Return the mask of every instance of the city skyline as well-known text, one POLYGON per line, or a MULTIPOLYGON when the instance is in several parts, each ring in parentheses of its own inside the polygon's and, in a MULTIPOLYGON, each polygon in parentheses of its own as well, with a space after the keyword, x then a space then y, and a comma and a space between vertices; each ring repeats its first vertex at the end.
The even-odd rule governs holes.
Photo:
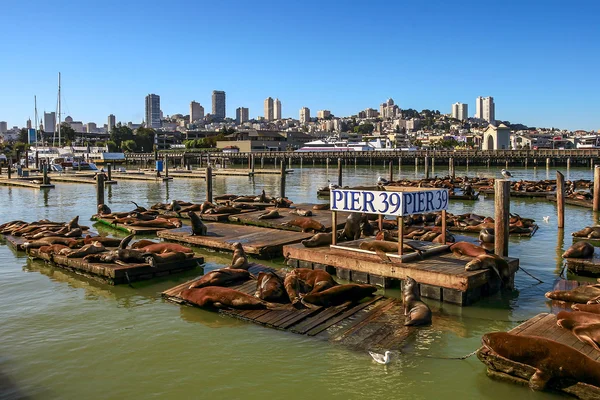
POLYGON ((309 1, 306 5, 328 15, 337 15, 342 7, 347 17, 322 24, 319 18, 305 18, 286 3, 274 6, 239 3, 234 9, 224 4, 199 4, 185 2, 186 13, 179 19, 165 21, 164 32, 155 44, 173 55, 150 58, 147 63, 132 67, 131 62, 115 62, 118 54, 128 61, 145 41, 142 21, 159 17, 155 7, 140 7, 136 4, 120 4, 120 14, 139 16, 117 25, 109 10, 90 6, 72 7, 66 1, 61 8, 39 1, 26 5, 11 3, 5 7, 5 29, 12 34, 2 41, 6 56, 17 61, 0 65, 0 76, 11 77, 3 82, 3 92, 11 94, 0 98, 0 120, 7 121, 9 126, 24 126, 28 118, 33 119, 33 96, 38 95, 38 115, 56 110, 57 73, 62 71, 63 117, 71 114, 78 120, 100 122, 113 113, 122 121, 141 122, 145 116, 139 100, 150 92, 160 95, 163 114, 186 113, 193 98, 209 110, 213 89, 227 92, 226 116, 234 118, 236 108, 241 104, 253 111, 251 118, 258 116, 265 98, 275 93, 285 106, 281 117, 298 117, 298 110, 305 106, 313 110, 328 109, 336 116, 351 116, 367 108, 378 108, 383 99, 393 98, 401 109, 436 109, 448 114, 449 105, 458 102, 469 104, 470 118, 474 116, 476 96, 493 96, 497 105, 496 118, 533 126, 594 130, 600 129, 598 89, 595 67, 598 60, 599 35, 594 17, 600 13, 600 5, 591 2, 575 8, 552 2, 542 7, 518 3, 458 7, 435 1, 426 5, 377 3, 372 7, 380 14, 373 20, 363 19, 361 7, 335 2, 324 4, 309 1), (293 50, 327 37, 328 45, 311 48, 310 57, 292 51, 271 59, 267 69, 254 44, 264 40, 266 33, 249 21, 266 14, 272 21, 268 35, 276 46, 293 50), (64 22, 45 31, 43 40, 29 30, 19 29, 23 20, 53 18, 64 22), (206 41, 218 27, 223 14, 228 14, 229 29, 206 41), (75 62, 64 55, 65 50, 72 54, 94 54, 90 62, 75 62), (449 37, 464 44, 466 51, 458 51, 444 40, 449 37), (331 57, 332 51, 347 49, 351 42, 351 50, 346 57, 331 57), (190 50, 190 44, 204 41, 202 55, 190 50), (203 13, 203 23, 198 28, 194 10, 203 13), (233 43, 238 43, 235 56, 225 55, 233 43), (411 16, 402 24, 397 23, 398 15, 411 16), (386 40, 381 40, 381 32, 386 26, 394 27, 385 33, 386 40), (82 34, 78 21, 86 20, 86 29, 82 34), (43 43, 61 43, 60 51, 43 43), (351 21, 364 21, 359 30, 351 21), (46 63, 33 63, 34 55, 46 63), (497 25, 489 24, 490 18, 500 21, 497 25), (173 57, 177 52, 183 52, 184 58, 173 57), (401 45, 408 42, 416 44, 406 48, 401 45), (208 53, 213 61, 203 62, 208 53))

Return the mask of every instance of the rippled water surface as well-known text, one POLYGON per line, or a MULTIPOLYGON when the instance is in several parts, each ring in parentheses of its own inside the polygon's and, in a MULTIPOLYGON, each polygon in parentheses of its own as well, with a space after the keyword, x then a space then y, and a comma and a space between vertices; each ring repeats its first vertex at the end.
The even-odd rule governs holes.
MULTIPOLYGON (((521 266, 544 282, 540 284, 521 272, 516 274, 516 291, 485 299, 465 308, 425 300, 435 313, 436 323, 408 340, 401 353, 394 353, 391 365, 383 366, 373 363, 367 354, 306 337, 246 323, 195 308, 178 306, 161 300, 160 292, 201 274, 203 269, 129 286, 109 286, 33 261, 0 244, 0 391, 0 398, 23 393, 35 399, 135 399, 160 398, 261 399, 268 398, 405 399, 472 398, 503 399, 513 396, 532 399, 555 397, 486 378, 484 366, 474 356, 464 360, 442 360, 428 357, 460 357, 478 348, 481 335, 489 331, 511 329, 520 321, 549 310, 543 294, 552 287, 562 268, 560 253, 572 243, 570 233, 598 221, 590 210, 567 205, 565 234, 557 230, 555 205, 544 200, 511 199, 511 211, 535 219, 541 227, 533 238, 510 238, 510 256, 520 257, 521 266), (550 216, 550 223, 543 223, 542 216, 550 216)), ((43 218, 65 221, 79 214, 83 224, 95 211, 95 188, 91 185, 58 183, 55 190, 42 191, 26 188, 0 187, 0 222, 16 219, 35 220, 43 218)), ((168 183, 124 181, 107 189, 107 202, 114 211, 131 210, 130 199, 145 205, 177 199, 199 202, 205 198, 204 181, 177 179, 168 183)), ((337 169, 293 165, 294 172, 288 176, 287 196, 296 202, 317 202, 316 188, 337 177, 337 169)), ((258 193, 264 188, 268 194, 278 194, 278 175, 257 175, 254 179, 232 176, 215 178, 214 193, 258 193)), ((344 167, 344 184, 373 184, 379 175, 387 176, 386 166, 344 167)), ((476 202, 452 202, 449 211, 456 213, 472 212, 493 216, 493 199, 481 199, 476 202)), ((555 169, 512 169, 516 179, 554 179, 555 169)), ((198 250, 206 259, 205 271, 227 264, 230 255, 198 250)), ((458 175, 499 176, 497 168, 456 168, 458 175)), ((582 168, 562 171, 568 179, 592 179, 592 171, 582 168)), ((421 177, 423 171, 407 166, 395 170, 395 177, 421 177)), ((283 259, 261 262, 282 268, 283 259)), ((385 291, 385 295, 398 296, 396 288, 385 291)), ((437 165, 435 173, 442 175, 447 171, 437 165)))

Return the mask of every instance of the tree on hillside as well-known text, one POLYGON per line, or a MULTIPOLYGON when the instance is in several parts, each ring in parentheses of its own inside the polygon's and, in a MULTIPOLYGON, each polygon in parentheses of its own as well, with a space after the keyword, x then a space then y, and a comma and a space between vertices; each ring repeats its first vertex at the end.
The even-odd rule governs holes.
POLYGON ((122 142, 128 140, 134 140, 133 131, 129 127, 117 124, 113 129, 110 134, 110 140, 116 144, 117 148, 121 148, 122 142))
POLYGON ((135 142, 137 147, 140 151, 144 148, 144 151, 149 151, 153 148, 154 140, 156 133, 152 128, 141 127, 135 130, 135 142))
POLYGON ((74 129, 69 125, 66 123, 62 123, 61 126, 61 139, 65 144, 69 144, 74 141, 76 137, 76 133, 74 129))

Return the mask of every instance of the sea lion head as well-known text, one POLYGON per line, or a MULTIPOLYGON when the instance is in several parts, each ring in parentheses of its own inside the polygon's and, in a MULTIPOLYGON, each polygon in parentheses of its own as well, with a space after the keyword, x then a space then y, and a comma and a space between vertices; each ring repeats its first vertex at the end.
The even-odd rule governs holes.
POLYGON ((478 257, 476 257, 476 258, 472 260, 465 265, 465 270, 468 271, 473 271, 477 270, 482 269, 482 264, 483 264, 482 260, 478 257))
POLYGON ((407 276, 404 282, 403 291, 404 294, 411 294, 415 292, 417 283, 414 279, 408 276, 407 276))
POLYGON ((111 210, 107 205, 103 204, 99 204, 97 208, 98 215, 99 214, 110 214, 111 212, 111 210))

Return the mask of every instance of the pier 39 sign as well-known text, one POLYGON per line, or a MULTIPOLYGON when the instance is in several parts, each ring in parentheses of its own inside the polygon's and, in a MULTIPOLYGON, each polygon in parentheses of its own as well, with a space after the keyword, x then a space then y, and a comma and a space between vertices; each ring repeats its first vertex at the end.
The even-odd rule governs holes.
POLYGON ((330 203, 330 209, 333 211, 358 212, 396 216, 402 216, 440 211, 448 209, 448 201, 449 197, 447 189, 418 190, 410 189, 406 191, 377 191, 342 189, 331 190, 330 203))

